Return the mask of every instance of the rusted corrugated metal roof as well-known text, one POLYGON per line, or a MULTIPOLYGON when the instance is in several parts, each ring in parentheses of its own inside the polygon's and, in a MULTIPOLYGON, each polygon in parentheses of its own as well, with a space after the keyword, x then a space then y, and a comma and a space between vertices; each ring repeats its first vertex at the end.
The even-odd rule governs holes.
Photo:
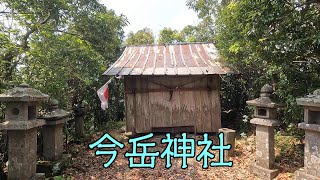
POLYGON ((213 43, 188 43, 184 44, 168 44, 158 45, 136 46, 130 46, 126 47, 122 55, 103 75, 191 75, 214 74, 218 74, 237 73, 233 69, 229 67, 219 57, 218 52, 213 43))

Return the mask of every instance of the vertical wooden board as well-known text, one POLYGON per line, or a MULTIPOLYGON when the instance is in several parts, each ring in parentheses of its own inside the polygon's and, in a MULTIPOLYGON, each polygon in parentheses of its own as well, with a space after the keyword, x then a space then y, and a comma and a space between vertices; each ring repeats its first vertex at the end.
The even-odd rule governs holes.
MULTIPOLYGON (((156 112, 157 111, 155 106, 156 106, 154 102, 155 102, 155 93, 151 92, 147 93, 149 94, 149 103, 148 101, 149 105, 150 113, 149 112, 150 126, 151 128, 155 126, 153 125, 155 122, 156 112)), ((149 79, 148 88, 148 90, 150 90, 158 88, 157 85, 151 82, 152 81, 152 77, 151 76, 147 79, 149 79)))
POLYGON ((211 104, 211 100, 209 98, 209 94, 208 96, 209 91, 203 90, 201 92, 201 104, 202 108, 201 117, 201 122, 202 132, 211 132, 211 123, 212 117, 211 104))
MULTIPOLYGON (((194 128, 198 128, 196 126, 197 123, 196 123, 199 119, 200 118, 196 112, 197 112, 196 109, 198 106, 197 101, 195 101, 194 97, 196 96, 196 92, 194 90, 192 91, 187 91, 184 95, 184 97, 182 101, 184 105, 185 113, 186 111, 185 115, 181 115, 183 116, 183 119, 185 119, 188 121, 187 124, 194 127, 194 128)), ((194 82, 184 86, 187 88, 194 88, 195 86, 195 82, 194 82)), ((196 80, 195 78, 194 80, 196 80)))
MULTIPOLYGON (((160 99, 162 98, 158 98, 162 96, 162 92, 149 92, 149 100, 150 116, 149 114, 150 122, 150 126, 151 128, 156 127, 158 127, 158 123, 161 123, 162 119, 162 106, 160 103, 160 99)), ((151 82, 153 82, 153 78, 151 75, 149 78, 148 89, 152 91, 153 90, 162 88, 161 86, 151 82)))
MULTIPOLYGON (((179 97, 180 104, 180 108, 179 117, 176 121, 177 126, 194 126, 196 118, 194 115, 194 111, 195 105, 193 97, 194 96, 194 92, 192 91, 178 91, 177 94, 179 97)), ((197 80, 195 77, 191 76, 187 77, 189 78, 185 78, 178 82, 181 82, 181 84, 186 84, 181 88, 192 88, 194 87, 194 83, 193 81, 197 80)))
MULTIPOLYGON (((208 90, 201 90, 202 106, 202 115, 201 122, 203 126, 203 132, 212 132, 212 127, 211 129, 212 123, 211 124, 212 119, 212 114, 213 112, 211 110, 211 100, 209 96, 210 91, 208 90)), ((208 79, 208 75, 202 82, 202 86, 204 87, 208 87, 208 83, 207 85, 208 79)))
POLYGON ((201 114, 199 122, 199 127, 202 129, 198 131, 201 132, 210 132, 211 128, 211 108, 208 106, 211 106, 208 96, 208 90, 206 90, 207 86, 207 80, 208 76, 204 77, 206 78, 201 79, 201 80, 198 85, 198 88, 200 88, 199 93, 200 91, 200 95, 201 103, 198 105, 201 106, 201 114))
MULTIPOLYGON (((179 114, 180 104, 179 97, 175 91, 169 91, 169 90, 162 93, 163 99, 164 101, 161 103, 165 104, 166 110, 166 116, 164 120, 164 123, 162 127, 176 127, 176 119, 179 118, 179 114)), ((174 88, 175 86, 176 80, 177 82, 176 76, 166 76, 158 80, 160 81, 162 85, 163 84, 168 88, 174 88)))
POLYGON ((144 123, 145 115, 143 105, 143 98, 144 96, 138 91, 142 91, 142 83, 141 76, 136 76, 135 79, 136 83, 135 83, 137 88, 137 92, 135 93, 136 99, 136 119, 135 124, 136 132, 139 133, 145 133, 144 123))
MULTIPOLYGON (((126 93, 125 96, 125 106, 126 124, 126 130, 129 132, 135 132, 135 96, 131 93, 126 93)), ((125 77, 124 80, 125 91, 131 91, 133 88, 134 90, 134 80, 131 78, 133 77, 127 76, 129 77, 125 77)))
MULTIPOLYGON (((163 96, 163 92, 149 92, 149 100, 150 112, 150 116, 151 128, 162 127, 163 127, 164 122, 166 121, 165 116, 167 113, 165 109, 165 106, 163 102, 164 101, 162 97, 163 96)), ((160 85, 156 84, 158 81, 153 77, 155 76, 150 76, 149 78, 149 82, 148 86, 149 90, 158 90, 163 89, 165 88, 160 85)))
MULTIPOLYGON (((193 126, 194 123, 190 122, 187 118, 187 114, 189 114, 186 110, 186 105, 184 101, 184 97, 188 94, 187 91, 183 91, 175 90, 172 95, 171 101, 172 111, 172 125, 173 127, 186 126, 193 126), (185 108, 184 110, 183 107, 185 107, 185 108)), ((178 87, 178 89, 181 88, 185 88, 184 84, 188 84, 193 81, 193 77, 191 76, 172 76, 167 80, 168 82, 168 86, 169 86, 174 89, 178 87)), ((189 97, 190 98, 193 96, 189 97)))
POLYGON ((212 132, 218 132, 218 129, 221 128, 221 113, 220 96, 220 92, 219 88, 220 82, 219 84, 220 78, 219 76, 214 76, 212 80, 212 83, 216 84, 213 86, 217 87, 216 90, 211 90, 209 93, 209 98, 211 101, 211 110, 212 114, 211 121, 211 126, 212 132))
MULTIPOLYGON (((149 93, 143 93, 141 94, 142 102, 142 116, 143 122, 144 132, 151 132, 152 128, 151 127, 150 116, 151 110, 150 112, 149 99, 149 93)), ((142 91, 148 91, 148 87, 149 81, 147 76, 145 79, 140 79, 142 80, 140 84, 141 84, 142 91)))
POLYGON ((158 98, 161 98, 161 104, 163 104, 163 105, 160 112, 162 113, 161 118, 158 119, 162 122, 158 123, 158 125, 161 127, 172 127, 172 107, 170 99, 170 93, 168 91, 160 93, 163 94, 158 98))
MULTIPOLYGON (((199 90, 194 90, 194 95, 193 97, 195 105, 194 112, 195 117, 196 117, 195 121, 196 133, 203 132, 202 119, 204 115, 203 116, 202 109, 202 105, 201 91, 199 90)), ((201 88, 201 81, 199 80, 194 82, 194 89, 198 89, 201 88)))
POLYGON ((170 102, 171 102, 172 110, 172 126, 175 127, 181 126, 180 119, 181 118, 180 113, 180 101, 179 92, 177 91, 172 91, 172 96, 170 102))
POLYGON ((150 106, 152 106, 152 108, 154 108, 150 113, 153 117, 152 123, 152 127, 156 128, 159 127, 172 127, 172 107, 170 99, 169 101, 170 95, 169 91, 166 91, 166 87, 163 86, 169 86, 168 81, 170 81, 167 76, 159 76, 161 77, 154 76, 150 76, 149 87, 159 88, 165 91, 161 92, 150 92, 149 96, 150 106), (150 96, 152 96, 151 100, 150 96))

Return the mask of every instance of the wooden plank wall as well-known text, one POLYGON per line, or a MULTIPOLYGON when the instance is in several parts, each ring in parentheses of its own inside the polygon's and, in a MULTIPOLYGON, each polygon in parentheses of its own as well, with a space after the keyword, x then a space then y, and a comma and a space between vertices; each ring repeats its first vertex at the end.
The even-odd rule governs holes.
POLYGON ((125 89, 126 93, 125 98, 127 131, 139 133, 146 133, 151 132, 153 128, 180 127, 183 126, 196 126, 196 132, 217 132, 221 125, 220 95, 219 88, 219 81, 220 79, 218 75, 207 75, 205 76, 125 76, 125 89), (176 87, 185 88, 192 88, 195 90, 189 91, 176 91, 178 90, 169 91, 168 88, 172 89, 176 87), (161 90, 156 92, 151 92, 155 90, 161 90))

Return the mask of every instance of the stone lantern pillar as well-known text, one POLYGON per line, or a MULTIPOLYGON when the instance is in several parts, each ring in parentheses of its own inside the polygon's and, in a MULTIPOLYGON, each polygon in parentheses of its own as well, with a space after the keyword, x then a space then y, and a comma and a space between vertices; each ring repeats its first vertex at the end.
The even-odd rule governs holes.
POLYGON ((22 179, 20 180, 35 178, 37 177, 36 170, 37 148, 37 128, 45 124, 45 120, 37 119, 38 109, 38 102, 42 100, 48 100, 48 95, 44 94, 37 90, 32 88, 26 84, 21 84, 19 86, 7 91, 0 95, 0 101, 4 102, 6 103, 5 118, 5 122, 0 124, 0 130, 7 130, 8 136, 8 179, 22 179))
POLYGON ((305 130, 305 137, 304 160, 304 168, 296 171, 295 174, 295 179, 306 179, 311 180, 320 179, 320 89, 314 91, 314 93, 303 98, 299 98, 296 100, 298 105, 304 106, 304 123, 299 123, 298 127, 305 130))
POLYGON ((64 123, 69 120, 70 113, 64 110, 58 108, 58 106, 59 102, 54 99, 50 101, 50 106, 47 112, 43 115, 42 119, 45 119, 46 123, 43 127, 42 129, 43 139, 43 155, 46 160, 50 160, 52 161, 59 160, 62 156, 63 152, 63 148, 64 138, 63 131, 64 123))
POLYGON ((83 102, 79 104, 78 103, 77 107, 74 108, 75 120, 75 129, 76 137, 79 138, 84 137, 85 133, 84 124, 84 117, 87 111, 87 104, 83 102))
POLYGON ((275 102, 269 97, 273 93, 273 89, 270 85, 266 84, 261 89, 261 93, 259 98, 252 100, 247 101, 247 104, 250 105, 255 106, 254 113, 254 118, 250 120, 250 123, 256 125, 256 162, 250 166, 250 170, 255 174, 260 177, 264 179, 271 179, 275 178, 278 174, 279 170, 275 168, 275 161, 274 138, 274 127, 282 124, 277 119, 277 109, 285 106, 275 102))

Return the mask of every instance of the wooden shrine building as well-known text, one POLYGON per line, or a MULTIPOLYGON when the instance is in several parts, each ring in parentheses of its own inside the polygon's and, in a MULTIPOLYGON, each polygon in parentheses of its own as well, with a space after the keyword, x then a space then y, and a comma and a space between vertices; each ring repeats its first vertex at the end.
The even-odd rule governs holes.
POLYGON ((221 125, 220 90, 220 75, 236 72, 219 58, 218 51, 212 43, 187 43, 185 44, 169 44, 157 45, 135 46, 127 46, 120 58, 103 74, 106 75, 124 76, 126 128, 128 132, 138 133, 159 132, 170 132, 174 129, 174 131, 217 132, 221 125))

